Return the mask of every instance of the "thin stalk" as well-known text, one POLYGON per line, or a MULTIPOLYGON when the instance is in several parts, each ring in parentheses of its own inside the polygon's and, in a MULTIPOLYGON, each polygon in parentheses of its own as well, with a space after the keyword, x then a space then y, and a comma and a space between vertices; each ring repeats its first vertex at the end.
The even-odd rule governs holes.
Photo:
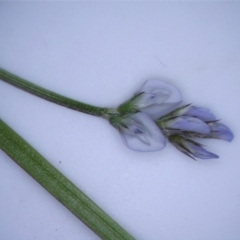
POLYGON ((0 119, 0 148, 41 185, 60 202, 97 234, 100 238, 108 240, 133 240, 134 238, 130 235, 101 209, 89 198, 70 181, 63 175, 32 147, 23 139, 0 119))
POLYGON ((77 111, 89 114, 96 116, 100 116, 104 117, 108 110, 107 108, 98 107, 83 103, 66 97, 48 90, 41 87, 28 81, 13 74, 1 68, 0 69, 0 79, 12 85, 25 91, 49 101, 77 111))

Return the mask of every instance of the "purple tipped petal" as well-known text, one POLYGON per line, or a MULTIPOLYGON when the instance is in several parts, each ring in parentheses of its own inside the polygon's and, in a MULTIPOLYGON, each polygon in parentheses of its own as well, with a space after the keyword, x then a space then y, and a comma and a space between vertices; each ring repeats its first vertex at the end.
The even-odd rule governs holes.
POLYGON ((234 136, 234 135, 229 128, 225 125, 221 123, 220 123, 216 122, 218 123, 213 123, 209 124, 209 125, 211 129, 211 136, 214 138, 216 138, 231 142, 233 140, 234 136))
POLYGON ((172 120, 167 121, 166 126, 168 128, 175 129, 183 131, 187 131, 199 133, 204 134, 210 134, 210 128, 206 123, 201 120, 197 118, 185 116, 181 116, 183 117, 179 117, 175 118, 172 120))
POLYGON ((207 122, 211 121, 215 121, 216 119, 216 117, 210 112, 211 111, 205 108, 203 108, 192 106, 191 106, 186 109, 184 109, 184 111, 182 115, 187 116, 195 117, 201 119, 203 121, 207 122))
POLYGON ((135 108, 149 115, 152 119, 156 120, 175 109, 177 105, 181 103, 182 99, 181 95, 178 89, 170 84, 160 80, 155 79, 151 79, 151 80, 146 81, 144 85, 141 88, 136 94, 142 93, 132 102, 135 106, 135 108))
POLYGON ((184 144, 190 151, 192 156, 197 157, 195 158, 208 159, 219 158, 219 156, 213 153, 209 152, 200 146, 201 145, 195 144, 191 142, 186 141, 184 144))
POLYGON ((169 137, 169 141, 179 150, 191 158, 195 159, 196 158, 207 159, 220 158, 216 154, 209 152, 202 147, 202 145, 190 139, 183 138, 177 135, 173 135, 169 137))
POLYGON ((166 140, 162 133, 158 127, 152 119, 147 115, 143 113, 138 113, 130 115, 122 120, 122 125, 120 129, 119 130, 123 141, 126 146, 133 150, 138 151, 146 152, 149 151, 156 151, 160 150, 164 148, 166 144, 166 140))

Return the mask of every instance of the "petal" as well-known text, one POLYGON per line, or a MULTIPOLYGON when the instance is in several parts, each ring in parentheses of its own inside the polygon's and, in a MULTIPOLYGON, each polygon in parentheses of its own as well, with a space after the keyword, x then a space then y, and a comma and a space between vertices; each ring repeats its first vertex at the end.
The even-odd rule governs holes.
POLYGON ((169 95, 168 101, 169 103, 173 103, 181 101, 182 99, 181 95, 178 89, 170 84, 164 81, 156 79, 151 79, 146 81, 138 92, 155 93, 153 94, 160 95, 168 93, 169 93, 170 97, 169 95))
POLYGON ((146 108, 141 109, 140 111, 145 113, 149 115, 153 120, 157 120, 174 110, 180 103, 181 102, 174 104, 170 104, 164 103, 160 105, 153 105, 146 108))
POLYGON ((148 114, 155 120, 170 112, 175 109, 177 105, 181 103, 182 99, 182 97, 180 91, 175 87, 170 84, 160 80, 155 79, 151 79, 146 81, 136 94, 142 93, 141 95, 134 100, 135 107, 140 110, 140 111, 148 114), (145 101, 146 99, 146 103, 142 103, 145 101))
POLYGON ((166 140, 162 133, 158 127, 152 119, 147 115, 143 113, 137 113, 129 116, 123 120, 123 122, 126 127, 122 127, 120 130, 120 133, 123 141, 126 146, 133 150, 137 151, 141 151, 145 152, 150 151, 156 151, 160 150, 164 148, 166 144, 166 140))
POLYGON ((213 153, 209 152, 200 146, 200 145, 192 143, 193 142, 186 142, 184 143, 186 147, 190 150, 193 156, 199 158, 204 159, 208 159, 219 158, 219 156, 213 153))
POLYGON ((183 111, 182 115, 187 116, 195 117, 200 119, 206 122, 208 121, 212 121, 216 120, 216 117, 210 112, 211 111, 205 108, 203 108, 192 106, 187 107, 189 108, 184 109, 184 113, 183 111))
POLYGON ((182 116, 183 117, 179 117, 175 118, 172 120, 167 121, 166 126, 168 128, 175 129, 179 130, 186 131, 194 132, 204 134, 210 134, 210 128, 206 123, 199 119, 194 117, 182 116))
POLYGON ((139 96, 139 97, 135 99, 133 103, 135 106, 136 107, 141 109, 155 104, 160 104, 169 97, 169 93, 167 92, 162 91, 162 94, 157 95, 153 93, 147 93, 145 92, 140 95, 139 96))
POLYGON ((229 128, 225 125, 221 123, 213 123, 209 124, 209 125, 211 129, 211 135, 212 137, 220 139, 231 142, 233 140, 234 136, 234 135, 229 128))

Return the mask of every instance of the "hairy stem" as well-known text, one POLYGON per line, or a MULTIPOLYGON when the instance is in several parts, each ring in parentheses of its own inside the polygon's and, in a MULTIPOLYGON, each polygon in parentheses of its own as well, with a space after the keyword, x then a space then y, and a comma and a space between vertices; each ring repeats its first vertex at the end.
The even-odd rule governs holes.
POLYGON ((43 88, 26 80, 19 77, 1 68, 0 69, 0 79, 12 85, 25 91, 49 101, 77 111, 85 113, 96 116, 100 116, 104 117, 108 110, 107 108, 98 107, 83 103, 66 97, 53 92, 43 88))

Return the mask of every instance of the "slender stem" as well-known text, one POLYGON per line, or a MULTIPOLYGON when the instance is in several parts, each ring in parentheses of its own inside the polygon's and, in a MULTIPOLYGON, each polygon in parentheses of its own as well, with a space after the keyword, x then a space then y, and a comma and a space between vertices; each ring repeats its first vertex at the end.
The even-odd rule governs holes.
POLYGON ((135 239, 131 236, 121 227, 80 190, 54 167, 32 147, 0 119, 0 148, 41 185, 60 202, 67 208, 77 217, 81 220, 99 236, 103 239, 116 240, 131 240, 135 239))
POLYGON ((43 88, 26 80, 19 77, 1 68, 0 69, 0 79, 14 86, 44 99, 55 103, 66 107, 72 109, 85 113, 90 114, 96 116, 103 116, 107 113, 108 109, 106 108, 98 107, 83 103, 63 96, 43 88))

